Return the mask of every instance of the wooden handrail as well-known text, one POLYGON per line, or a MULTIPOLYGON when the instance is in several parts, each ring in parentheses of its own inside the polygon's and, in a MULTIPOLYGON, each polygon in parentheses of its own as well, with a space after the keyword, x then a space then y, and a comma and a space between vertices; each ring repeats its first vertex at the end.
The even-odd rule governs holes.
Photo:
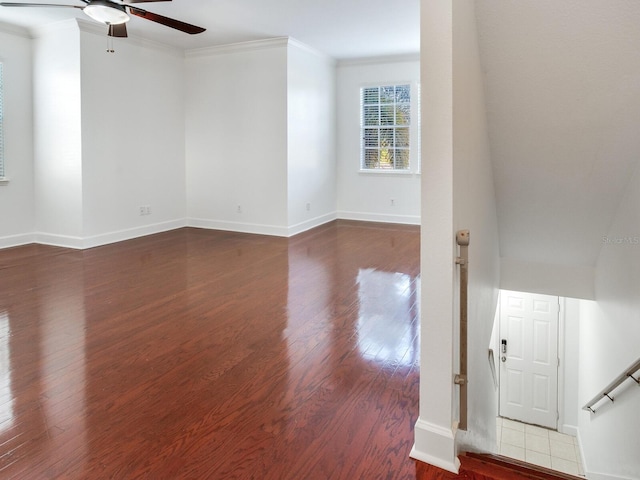
POLYGON ((628 379, 632 379, 634 381, 640 386, 640 378, 633 375, 640 370, 640 358, 619 375, 597 395, 592 398, 583 408, 583 409, 595 414, 597 409, 595 405, 605 398, 612 402, 614 401, 613 391, 628 379))
POLYGON ((458 429, 463 430, 467 430, 467 315, 468 311, 467 302, 468 270, 468 247, 470 239, 469 230, 461 230, 456 233, 456 241, 460 249, 460 254, 456 259, 456 264, 460 265, 460 368, 460 373, 454 376, 454 383, 460 386, 460 408, 458 429))

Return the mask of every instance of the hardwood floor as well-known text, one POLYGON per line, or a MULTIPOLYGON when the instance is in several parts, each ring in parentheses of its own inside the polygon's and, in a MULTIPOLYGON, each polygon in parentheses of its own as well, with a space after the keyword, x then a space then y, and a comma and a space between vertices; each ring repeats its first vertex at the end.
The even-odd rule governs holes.
POLYGON ((416 465, 409 457, 418 410, 419 308, 419 228, 338 221, 289 239, 187 228, 83 251, 36 245, 0 250, 0 478, 136 479, 416 479, 416 465))

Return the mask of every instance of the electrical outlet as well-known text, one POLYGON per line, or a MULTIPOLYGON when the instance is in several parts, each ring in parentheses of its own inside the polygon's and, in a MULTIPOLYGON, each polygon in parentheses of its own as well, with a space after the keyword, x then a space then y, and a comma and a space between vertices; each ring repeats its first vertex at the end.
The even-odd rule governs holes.
POLYGON ((146 215, 150 215, 152 213, 151 210, 151 206, 146 205, 148 206, 145 207, 146 215))
POLYGON ((390 206, 394 207, 395 205, 395 200, 396 199, 392 198, 390 200, 390 206))
POLYGON ((238 214, 242 213, 242 207, 239 203, 237 206, 237 213, 240 213, 238 214))
POLYGON ((139 209, 139 214, 140 216, 144 216, 146 211, 146 210, 145 206, 140 206, 139 209))
POLYGON ((306 203, 306 210, 309 211, 311 210, 311 203, 306 203))

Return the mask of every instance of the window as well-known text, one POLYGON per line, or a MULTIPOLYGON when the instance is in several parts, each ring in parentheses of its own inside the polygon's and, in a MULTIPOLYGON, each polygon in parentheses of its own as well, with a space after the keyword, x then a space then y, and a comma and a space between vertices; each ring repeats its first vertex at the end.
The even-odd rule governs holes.
POLYGON ((0 61, 0 182, 4 182, 5 173, 4 164, 4 160, 3 121, 4 117, 3 116, 3 65, 0 61))
POLYGON ((361 88, 361 156, 360 169, 366 171, 409 171, 417 169, 418 159, 417 147, 419 143, 418 136, 412 124, 412 111, 411 84, 406 84, 366 87, 361 88), (412 142, 411 137, 415 135, 416 141, 412 142))

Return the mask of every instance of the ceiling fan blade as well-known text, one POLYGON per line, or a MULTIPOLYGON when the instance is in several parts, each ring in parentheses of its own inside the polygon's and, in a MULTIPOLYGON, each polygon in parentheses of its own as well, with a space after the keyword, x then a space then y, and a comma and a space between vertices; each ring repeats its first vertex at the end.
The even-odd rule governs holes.
POLYGON ((108 27, 108 36, 115 37, 125 38, 129 35, 127 35, 127 30, 126 25, 127 24, 124 23, 120 24, 110 24, 108 27))
POLYGON ((206 29, 177 20, 157 14, 135 7, 128 6, 129 13, 136 16, 176 29, 189 34, 197 34, 205 31, 206 29))
POLYGON ((60 4, 36 3, 28 3, 6 2, 0 2, 0 6, 9 7, 54 7, 71 8, 82 9, 85 8, 81 6, 69 5, 60 4))
POLYGON ((123 0, 123 1, 124 4, 141 3, 158 2, 173 1, 171 0, 123 0))

